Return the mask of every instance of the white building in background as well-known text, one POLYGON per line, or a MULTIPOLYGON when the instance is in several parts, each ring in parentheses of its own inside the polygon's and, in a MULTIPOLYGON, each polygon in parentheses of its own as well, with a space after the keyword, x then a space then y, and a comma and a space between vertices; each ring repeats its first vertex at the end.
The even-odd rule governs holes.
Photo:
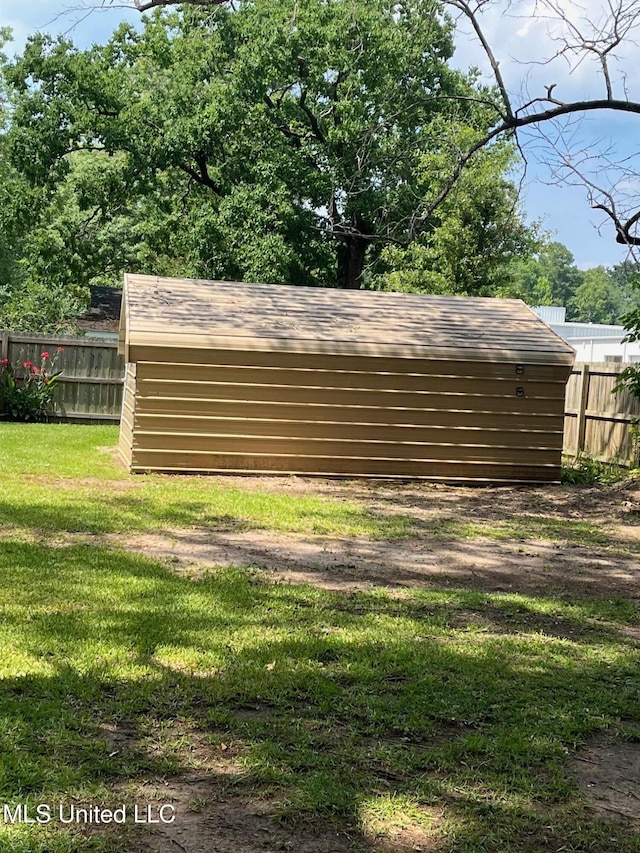
POLYGON ((581 362, 602 363, 600 362, 636 363, 640 362, 640 341, 632 342, 623 342, 626 332, 623 326, 573 322, 566 322, 566 308, 551 306, 536 306, 531 309, 557 334, 570 344, 576 352, 576 361, 581 362))

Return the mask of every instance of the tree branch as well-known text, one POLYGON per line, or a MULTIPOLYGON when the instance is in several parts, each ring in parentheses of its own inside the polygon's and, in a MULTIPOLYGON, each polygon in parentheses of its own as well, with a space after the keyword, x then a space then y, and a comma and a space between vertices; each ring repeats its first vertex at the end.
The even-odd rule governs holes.
MULTIPOLYGON (((184 0, 134 0, 134 5, 137 10, 142 13, 157 8, 175 5, 184 0)), ((213 6, 221 5, 227 0, 186 0, 188 5, 213 6)), ((107 5, 107 0, 103 0, 103 5, 107 5)))
MULTIPOLYGON (((500 92, 505 111, 502 117, 506 120, 513 118, 513 111, 510 98, 505 83, 499 64, 486 38, 478 20, 477 14, 471 8, 469 4, 466 0, 447 0, 448 5, 458 9, 470 22, 483 48, 491 67, 500 92)), ((480 8, 480 3, 477 8, 480 8)))
POLYGON ((223 196, 220 186, 214 182, 209 173, 205 157, 203 153, 199 152, 193 157, 198 167, 199 172, 185 164, 181 164, 178 168, 190 177, 195 182, 210 189, 218 196, 223 196))
POLYGON ((307 95, 307 91, 303 88, 298 102, 300 107, 307 117, 313 133, 317 140, 324 144, 326 142, 326 138, 320 127, 318 120, 306 103, 307 95))

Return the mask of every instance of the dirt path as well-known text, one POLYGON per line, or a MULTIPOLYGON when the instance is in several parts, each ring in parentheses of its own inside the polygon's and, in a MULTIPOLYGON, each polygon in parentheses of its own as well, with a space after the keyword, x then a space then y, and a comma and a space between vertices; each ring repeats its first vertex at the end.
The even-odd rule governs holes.
MULTIPOLYGON (((357 590, 381 585, 396 587, 467 587, 495 591, 604 597, 618 595, 640 600, 640 486, 636 482, 607 487, 541 487, 459 488, 434 485, 397 485, 268 478, 238 481, 242 487, 294 494, 314 493, 335 500, 354 500, 376 515, 401 515, 410 518, 416 535, 391 541, 359 537, 341 538, 277 533, 254 530, 237 532, 206 527, 167 531, 165 535, 140 535, 127 539, 124 546, 156 558, 170 560, 175 567, 251 566, 268 572, 274 579, 310 583, 330 589, 357 590), (587 539, 602 539, 585 545, 579 542, 583 528, 587 539), (509 538, 509 530, 522 530, 525 535, 509 538)), ((113 543, 123 545, 121 536, 113 538, 113 543)))

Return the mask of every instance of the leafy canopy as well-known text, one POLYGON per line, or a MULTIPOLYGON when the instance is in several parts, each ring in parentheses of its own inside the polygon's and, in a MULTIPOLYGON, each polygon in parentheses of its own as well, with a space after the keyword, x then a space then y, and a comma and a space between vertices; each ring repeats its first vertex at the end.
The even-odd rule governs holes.
POLYGON ((21 238, 14 249, 19 275, 8 276, 16 292, 80 299, 89 284, 117 279, 124 268, 144 272, 344 287, 387 287, 467 294, 501 292, 513 257, 531 252, 535 235, 524 226, 508 174, 514 155, 507 144, 490 147, 434 216, 424 214, 458 150, 486 131, 494 115, 495 93, 480 86, 474 73, 464 74, 448 66, 454 48, 452 23, 433 0, 331 0, 257 0, 239 6, 158 11, 146 19, 142 33, 123 25, 106 44, 81 52, 67 40, 33 37, 19 60, 4 70, 12 103, 11 127, 2 143, 20 190, 9 223, 21 238))

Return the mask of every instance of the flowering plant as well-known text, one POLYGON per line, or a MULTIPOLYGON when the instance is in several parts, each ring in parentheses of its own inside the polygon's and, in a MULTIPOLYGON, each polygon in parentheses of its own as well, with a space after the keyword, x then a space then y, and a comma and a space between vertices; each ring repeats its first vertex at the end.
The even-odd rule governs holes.
POLYGON ((41 353, 39 366, 28 360, 12 365, 8 359, 0 359, 0 412, 7 420, 26 422, 45 422, 47 418, 61 371, 55 369, 55 363, 63 347, 58 347, 54 357, 47 350, 41 353))

